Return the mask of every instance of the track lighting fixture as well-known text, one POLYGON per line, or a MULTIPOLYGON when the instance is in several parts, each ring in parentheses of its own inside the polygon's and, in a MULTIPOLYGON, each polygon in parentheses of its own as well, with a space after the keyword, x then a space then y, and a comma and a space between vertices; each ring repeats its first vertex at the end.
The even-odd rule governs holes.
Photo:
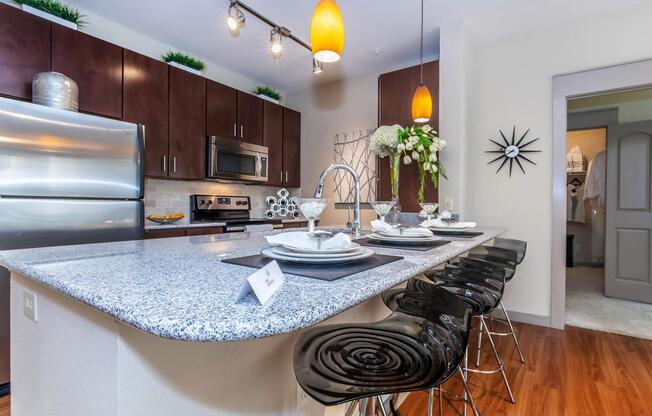
POLYGON ((238 6, 237 2, 232 1, 229 8, 228 16, 226 21, 228 30, 232 36, 237 37, 240 31, 245 25, 245 17, 243 13, 238 6))
POLYGON ((283 40, 287 38, 313 53, 313 75, 323 72, 323 62, 336 62, 342 54, 344 39, 344 30, 341 16, 335 0, 320 0, 313 15, 311 27, 311 38, 316 44, 310 45, 296 36, 288 29, 276 23, 241 1, 237 0, 231 0, 226 21, 227 27, 232 36, 237 37, 245 22, 244 12, 249 13, 272 28, 270 35, 270 41, 269 46, 272 57, 277 58, 282 57, 284 50, 283 40))
POLYGON ((313 58, 313 74, 317 75, 323 72, 323 67, 322 63, 317 60, 318 59, 313 58))
POLYGON ((271 53, 274 58, 278 58, 282 55, 283 51, 283 37, 281 32, 279 28, 273 28, 270 34, 270 49, 271 53))

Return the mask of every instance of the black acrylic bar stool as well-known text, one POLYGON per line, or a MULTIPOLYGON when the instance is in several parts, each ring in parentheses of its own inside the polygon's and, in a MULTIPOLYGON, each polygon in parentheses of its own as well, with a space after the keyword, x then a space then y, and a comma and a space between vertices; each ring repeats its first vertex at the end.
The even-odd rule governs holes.
MULTIPOLYGON (((519 240, 502 238, 498 238, 494 240, 493 246, 483 246, 477 247, 471 250, 467 259, 462 259, 462 261, 468 261, 468 259, 474 259, 481 260, 495 265, 504 267, 507 271, 507 281, 509 281, 514 277, 517 266, 524 260, 527 247, 527 242, 519 240)), ((508 313, 502 300, 501 299, 500 306, 505 319, 490 318, 490 325, 494 320, 505 325, 510 329, 503 332, 491 330, 492 335, 499 336, 511 336, 513 340, 520 359, 521 363, 525 363, 525 359, 518 340, 517 331, 514 327, 508 313)), ((476 365, 479 365, 482 340, 481 334, 478 340, 478 349, 476 359, 476 365)))
MULTIPOLYGON (((341 324, 320 326, 307 330, 296 343, 294 355, 294 368, 297 381, 306 393, 321 404, 331 406, 356 401, 361 415, 374 414, 376 407, 386 416, 387 411, 380 396, 427 389, 440 385, 458 371, 467 390, 466 378, 459 367, 467 347, 471 321, 471 307, 443 289, 439 289, 430 283, 421 282, 431 286, 426 292, 413 283, 406 289, 393 292, 386 296, 386 302, 392 306, 393 313, 385 320, 370 324, 341 324)), ((351 405, 346 413, 350 416, 355 411, 356 405, 351 405)), ((394 415, 393 403, 389 401, 394 415)))
POLYGON ((432 280, 436 286, 443 288, 459 297, 472 307, 472 315, 480 320, 480 330, 485 332, 492 348, 498 367, 494 369, 469 369, 468 364, 468 352, 465 357, 465 373, 469 371, 477 373, 488 374, 500 373, 502 377, 511 402, 516 403, 504 369, 504 364, 499 355, 486 322, 485 316, 489 314, 499 305, 502 298, 506 281, 506 274, 504 269, 487 263, 485 269, 480 263, 470 262, 468 263, 461 263, 457 266, 447 265, 447 269, 430 271, 425 273, 426 277, 432 280))

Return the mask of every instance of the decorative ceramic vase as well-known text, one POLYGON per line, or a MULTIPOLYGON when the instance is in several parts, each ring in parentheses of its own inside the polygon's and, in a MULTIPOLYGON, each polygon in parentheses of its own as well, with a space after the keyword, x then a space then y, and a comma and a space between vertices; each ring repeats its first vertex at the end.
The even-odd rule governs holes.
POLYGON ((75 81, 60 73, 54 72, 43 72, 37 74, 34 78, 32 84, 33 96, 32 100, 34 103, 60 109, 78 112, 79 103, 78 98, 78 87, 75 81))

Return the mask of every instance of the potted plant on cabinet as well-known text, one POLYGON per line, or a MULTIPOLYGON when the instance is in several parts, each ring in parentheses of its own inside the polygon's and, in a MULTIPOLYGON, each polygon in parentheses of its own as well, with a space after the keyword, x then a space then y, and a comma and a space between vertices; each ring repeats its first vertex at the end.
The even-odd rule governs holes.
POLYGON ((69 5, 56 0, 13 0, 15 3, 20 5, 23 11, 51 21, 69 28, 76 30, 84 26, 83 16, 79 10, 69 5))
POLYGON ((162 58, 164 62, 168 63, 170 65, 187 71, 197 75, 202 75, 202 73, 206 67, 204 63, 201 60, 179 52, 168 51, 162 58))
POLYGON ((282 98, 281 94, 279 92, 268 86, 258 86, 255 91, 255 94, 260 98, 279 104, 282 98))

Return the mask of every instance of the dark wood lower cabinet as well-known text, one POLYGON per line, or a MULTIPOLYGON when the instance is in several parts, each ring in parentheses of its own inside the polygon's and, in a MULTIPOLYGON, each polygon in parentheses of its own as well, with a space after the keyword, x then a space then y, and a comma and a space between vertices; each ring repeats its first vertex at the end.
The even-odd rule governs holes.
POLYGON ((205 235, 220 234, 224 233, 224 228, 222 227, 202 227, 200 228, 190 228, 186 229, 186 235, 189 236, 200 236, 205 235))
POLYGON ((206 145, 206 79, 180 69, 169 67, 169 80, 169 177, 180 179, 205 179, 206 145))
POLYGON ((178 237, 182 237, 186 236, 186 229, 162 229, 160 230, 146 230, 144 234, 144 238, 147 239, 167 238, 178 237))
MULTIPOLYGON (((379 95, 379 125, 386 125, 398 124, 404 127, 414 125, 411 114, 411 101, 415 89, 419 84, 420 66, 415 66, 384 74, 379 77, 378 91, 379 95)), ((399 197, 402 210, 406 212, 419 212, 421 209, 417 201, 419 181, 418 168, 412 163, 411 165, 402 165, 400 171, 400 186, 399 197)), ((424 64, 424 84, 428 86, 433 100, 433 112, 431 120, 428 124, 437 130, 438 126, 439 67, 438 60, 424 64)), ((391 188, 389 164, 389 158, 378 159, 378 199, 387 200, 391 199, 391 188)), ((425 198, 429 202, 438 202, 438 193, 433 187, 429 180, 426 184, 425 198)))
POLYGON ((47 21, 24 12, 16 8, 0 3, 0 94, 25 100, 32 100, 32 81, 36 73, 50 71, 50 39, 51 24, 47 21))

